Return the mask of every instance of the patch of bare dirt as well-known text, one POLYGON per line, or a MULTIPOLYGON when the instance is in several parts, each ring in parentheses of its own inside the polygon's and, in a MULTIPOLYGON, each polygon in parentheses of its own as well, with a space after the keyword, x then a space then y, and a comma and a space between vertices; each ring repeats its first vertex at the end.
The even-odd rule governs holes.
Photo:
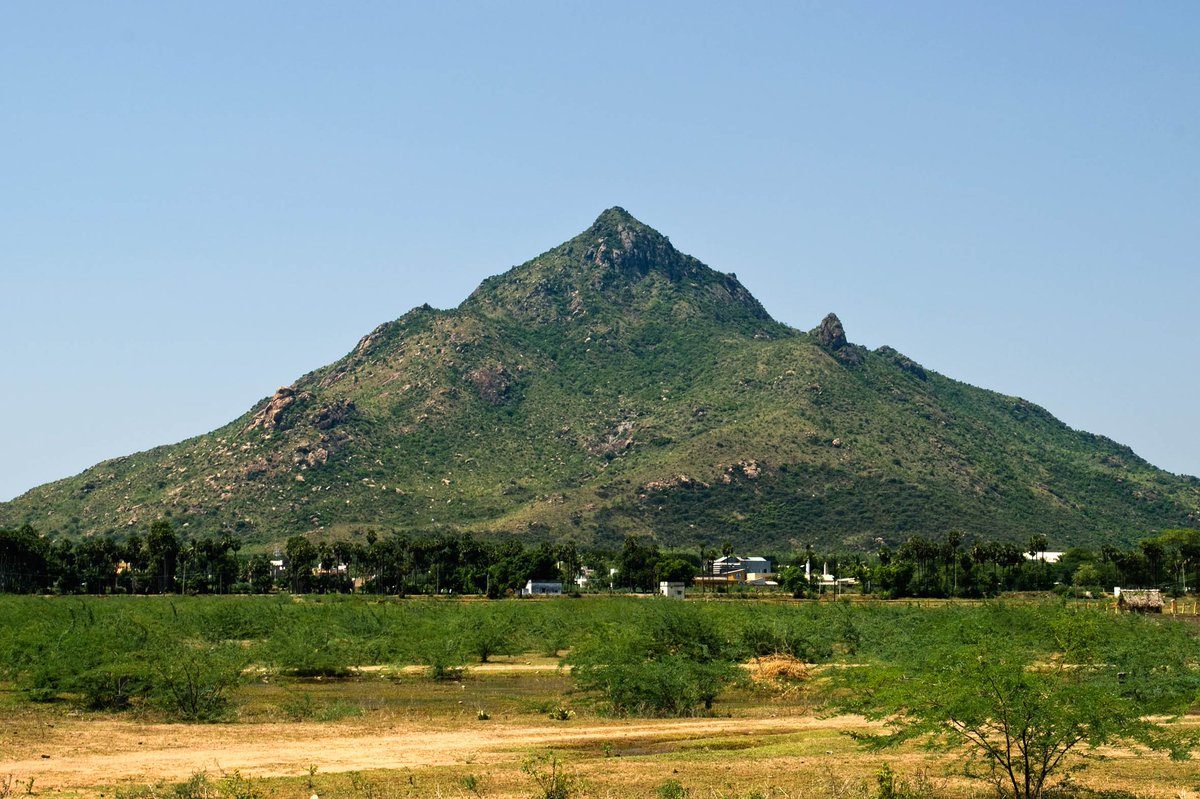
POLYGON ((236 768, 253 776, 298 776, 314 765, 323 773, 363 770, 496 762, 520 757, 522 750, 583 745, 592 741, 619 744, 654 738, 686 739, 724 734, 778 734, 861 725, 861 720, 843 717, 820 719, 799 716, 769 719, 685 719, 576 724, 512 724, 504 727, 492 721, 451 731, 428 724, 370 725, 296 723, 263 725, 235 724, 202 725, 146 724, 128 720, 66 720, 36 731, 37 739, 16 741, 16 758, 6 753, 0 771, 48 789, 85 791, 92 787, 130 782, 181 781, 202 770, 216 774, 236 768))

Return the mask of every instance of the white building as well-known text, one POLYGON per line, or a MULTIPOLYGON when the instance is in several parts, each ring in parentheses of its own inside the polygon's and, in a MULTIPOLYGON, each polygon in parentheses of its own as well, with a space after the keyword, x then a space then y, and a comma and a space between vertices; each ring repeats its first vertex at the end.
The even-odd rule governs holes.
POLYGON ((539 581, 528 580, 521 594, 526 596, 543 595, 560 596, 563 592, 563 583, 556 581, 539 581))
POLYGON ((659 588, 660 594, 668 598, 681 599, 685 599, 685 584, 681 582, 668 582, 664 581, 659 583, 659 588))
POLYGON ((774 574, 773 564, 769 559, 761 557, 750 557, 726 556, 712 561, 711 573, 714 577, 738 571, 762 576, 774 574))

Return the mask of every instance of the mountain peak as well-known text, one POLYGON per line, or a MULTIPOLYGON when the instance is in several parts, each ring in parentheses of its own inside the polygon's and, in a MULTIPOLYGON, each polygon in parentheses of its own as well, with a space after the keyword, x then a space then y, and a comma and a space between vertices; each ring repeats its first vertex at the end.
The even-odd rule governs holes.
POLYGON ((714 321, 732 321, 756 328, 771 321, 765 310, 731 274, 721 274, 674 247, 666 236, 635 218, 623 208, 616 205, 602 212, 588 229, 541 256, 485 281, 462 306, 492 316, 501 315, 546 321, 579 318, 602 309, 646 312, 653 307, 668 307, 683 315, 698 315, 714 321))
POLYGON ((572 241, 605 239, 612 248, 620 242, 626 245, 634 241, 639 241, 656 246, 664 245, 674 251, 666 237, 658 231, 642 222, 620 206, 613 206, 600 214, 590 227, 576 237, 572 241))
POLYGON ((604 225, 630 224, 645 226, 625 209, 619 206, 612 206, 601 213, 592 225, 593 228, 604 225))
POLYGON ((674 249, 667 237, 638 220, 621 207, 614 206, 600 214, 592 225, 581 234, 563 245, 576 253, 581 250, 585 266, 609 269, 636 279, 655 271, 663 272, 673 281, 703 265, 674 249))

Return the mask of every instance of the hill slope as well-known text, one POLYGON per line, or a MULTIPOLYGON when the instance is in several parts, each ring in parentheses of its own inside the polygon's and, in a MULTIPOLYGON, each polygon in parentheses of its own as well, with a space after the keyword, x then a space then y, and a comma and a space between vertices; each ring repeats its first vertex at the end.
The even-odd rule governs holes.
POLYGON ((595 541, 648 532, 669 545, 732 540, 747 548, 794 543, 861 545, 951 529, 1023 542, 1032 534, 1046 534, 1054 545, 1133 541, 1154 529, 1200 522, 1200 480, 1163 473, 1109 439, 1070 429, 1035 404, 954 382, 886 347, 873 351, 851 344, 833 314, 808 334, 777 323, 737 280, 677 251, 667 239, 616 207, 603 213, 585 233, 504 274, 488 279, 455 310, 421 307, 375 329, 340 361, 305 375, 219 430, 186 441, 102 463, 77 476, 42 486, 0 507, 0 527, 31 523, 43 531, 83 535, 140 528, 163 515, 194 532, 230 531, 249 543, 270 543, 300 531, 359 535, 368 529, 505 531, 595 541))

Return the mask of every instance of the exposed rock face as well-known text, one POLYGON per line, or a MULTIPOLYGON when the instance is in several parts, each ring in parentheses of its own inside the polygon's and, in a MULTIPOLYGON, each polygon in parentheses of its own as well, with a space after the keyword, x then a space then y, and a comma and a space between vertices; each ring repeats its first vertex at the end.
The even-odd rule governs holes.
POLYGON ((836 314, 830 312, 822 321, 816 332, 817 337, 822 346, 831 350, 839 350, 847 344, 847 340, 843 326, 836 314))
POLYGON ((285 411, 298 401, 307 399, 311 396, 306 392, 297 392, 295 386, 285 386, 278 389, 266 406, 255 415, 251 423, 245 430, 262 429, 269 432, 279 427, 285 411))
POLYGON ((735 479, 740 476, 750 480, 757 480, 764 474, 764 468, 760 462, 756 460, 742 460, 733 465, 724 467, 721 477, 722 483, 727 485, 733 483, 735 479))
POLYGON ((491 405, 498 406, 506 401, 511 385, 510 377, 503 365, 493 367, 481 367, 468 373, 467 378, 474 386, 483 400, 491 405))
POLYGON ((327 430, 344 423, 349 420, 356 410, 355 404, 351 401, 341 400, 320 409, 314 414, 313 423, 316 428, 323 430, 327 430))
POLYGON ((364 353, 371 349, 383 336, 394 323, 386 322, 376 327, 372 332, 361 338, 354 351, 357 355, 364 353))
POLYGON ((710 483, 695 479, 686 474, 680 473, 674 475, 668 479, 647 482, 643 487, 643 491, 664 491, 672 488, 681 487, 689 488, 692 487, 711 488, 710 483))
POLYGON ((308 445, 303 445, 295 450, 294 461, 298 464, 303 464, 308 467, 313 467, 324 465, 328 458, 329 453, 326 448, 318 446, 312 447, 308 445))
POLYGON ((920 364, 905 356, 893 348, 885 345, 875 350, 881 355, 889 359, 893 364, 922 381, 927 381, 928 377, 924 369, 920 364))
POLYGON ((315 443, 303 442, 295 447, 292 454, 292 463, 302 468, 314 468, 325 465, 329 458, 336 453, 351 439, 342 432, 336 431, 330 434, 323 434, 315 443))
POLYGON ((848 343, 844 329, 840 320, 834 313, 830 313, 824 318, 819 326, 811 332, 823 348, 830 352, 833 356, 846 365, 855 366, 862 364, 864 359, 864 351, 862 347, 848 343))
POLYGON ((259 457, 242 469, 242 478, 246 480, 255 480, 267 474, 271 466, 265 457, 259 457))
POLYGON ((602 440, 593 443, 587 447, 588 451, 596 455, 611 459, 621 455, 633 445, 635 431, 633 423, 629 421, 620 421, 615 428, 606 434, 602 440))
POLYGON ((602 214, 588 231, 595 236, 592 244, 584 253, 585 262, 590 261, 598 269, 593 280, 593 287, 600 288, 619 274, 644 276, 654 269, 662 270, 671 280, 680 280, 688 271, 692 264, 670 244, 666 237, 638 222, 622 208, 612 208, 602 214))

